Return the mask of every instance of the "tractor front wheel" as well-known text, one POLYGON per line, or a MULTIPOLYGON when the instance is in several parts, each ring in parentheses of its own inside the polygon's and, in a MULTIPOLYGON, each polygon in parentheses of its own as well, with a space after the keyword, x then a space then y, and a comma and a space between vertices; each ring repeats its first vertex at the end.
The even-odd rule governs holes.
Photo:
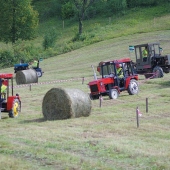
POLYGON ((94 100, 99 99, 99 95, 94 95, 90 94, 89 96, 91 100, 94 100))
POLYGON ((118 90, 116 89, 111 89, 109 92, 109 98, 112 99, 117 99, 119 95, 118 90))
POLYGON ((20 110, 20 101, 18 99, 14 99, 13 103, 12 108, 9 112, 9 116, 10 118, 14 118, 18 117, 20 110))
POLYGON ((153 78, 160 78, 164 76, 162 68, 158 66, 156 66, 155 68, 154 66, 153 73, 154 73, 153 78))
POLYGON ((129 95, 133 95, 138 93, 139 89, 137 81, 134 79, 132 79, 132 81, 131 79, 128 87, 128 91, 129 95))

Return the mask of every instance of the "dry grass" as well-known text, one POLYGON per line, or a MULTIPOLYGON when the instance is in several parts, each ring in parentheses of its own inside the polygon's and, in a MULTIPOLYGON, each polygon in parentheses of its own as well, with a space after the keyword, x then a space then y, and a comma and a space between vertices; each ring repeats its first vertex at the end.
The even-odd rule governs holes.
MULTIPOLYGON (((170 120, 170 79, 170 74, 166 74, 162 79, 145 80, 144 77, 140 76, 140 94, 131 97, 127 92, 122 92, 120 96, 117 100, 111 100, 107 97, 103 97, 102 107, 99 107, 99 100, 92 101, 92 111, 90 116, 66 120, 48 121, 44 120, 41 108, 43 98, 47 91, 53 87, 72 88, 77 88, 87 93, 89 92, 87 85, 89 81, 93 79, 93 73, 91 67, 92 63, 96 67, 99 62, 103 60, 108 60, 125 57, 129 56, 133 58, 132 54, 129 54, 128 47, 130 45, 147 42, 146 37, 150 37, 149 42, 160 41, 164 50, 164 54, 170 53, 169 43, 166 39, 170 39, 170 31, 158 32, 142 34, 105 41, 59 56, 44 60, 40 65, 45 73, 39 80, 39 82, 51 82, 55 80, 65 80, 69 79, 70 81, 65 81, 46 84, 32 85, 31 92, 29 86, 15 87, 14 92, 20 94, 22 102, 22 112, 17 119, 12 119, 8 118, 7 113, 3 113, 0 123, 0 165, 0 169, 20 170, 25 169, 39 169, 80 170, 102 169, 110 170, 125 169, 136 170, 136 169, 157 170, 170 169, 170 148, 169 144, 170 136, 170 128, 169 124, 170 120), (137 105, 142 113, 140 120, 140 125, 137 129, 136 120, 136 109, 137 105), (145 101, 148 97, 149 105, 149 110, 146 114, 145 101), (82 85, 81 77, 85 77, 85 81, 82 85), (70 80, 73 78, 81 78, 76 80, 70 80)), ((13 67, 0 71, 1 72, 13 72, 13 67)))

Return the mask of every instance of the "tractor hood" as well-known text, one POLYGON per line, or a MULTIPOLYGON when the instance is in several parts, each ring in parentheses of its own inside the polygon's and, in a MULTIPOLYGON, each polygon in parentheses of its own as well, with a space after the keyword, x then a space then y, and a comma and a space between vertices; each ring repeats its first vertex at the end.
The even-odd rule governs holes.
POLYGON ((101 83, 106 84, 114 83, 113 82, 113 77, 109 77, 107 78, 100 78, 96 80, 94 80, 88 83, 90 84, 87 85, 101 84, 101 83))

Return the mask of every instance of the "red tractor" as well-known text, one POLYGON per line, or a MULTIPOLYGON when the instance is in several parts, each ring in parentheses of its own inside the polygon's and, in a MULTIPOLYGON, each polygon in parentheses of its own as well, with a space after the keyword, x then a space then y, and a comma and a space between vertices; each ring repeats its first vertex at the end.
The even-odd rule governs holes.
POLYGON ((130 59, 131 58, 126 58, 122 59, 104 62, 100 62, 98 68, 97 66, 97 71, 99 72, 102 77, 101 78, 97 78, 93 67, 95 81, 94 80, 88 83, 91 93, 90 92, 90 97, 93 101, 93 99, 98 99, 100 95, 105 96, 109 95, 110 99, 115 99, 119 97, 120 92, 127 90, 130 95, 132 95, 137 94, 139 90, 138 83, 138 76, 139 75, 135 74, 132 62, 130 59), (122 69, 122 77, 119 76, 116 68, 118 64, 122 69))
POLYGON ((17 117, 21 109, 21 103, 20 98, 18 94, 14 95, 13 94, 13 74, 0 73, 0 120, 1 118, 1 112, 7 112, 9 113, 9 117, 13 118, 17 117), (3 92, 3 87, 7 88, 6 89, 5 92, 3 92), (11 88, 11 92, 12 94, 11 96, 9 95, 10 91, 11 88), (11 79, 11 86, 9 86, 10 81, 11 79))

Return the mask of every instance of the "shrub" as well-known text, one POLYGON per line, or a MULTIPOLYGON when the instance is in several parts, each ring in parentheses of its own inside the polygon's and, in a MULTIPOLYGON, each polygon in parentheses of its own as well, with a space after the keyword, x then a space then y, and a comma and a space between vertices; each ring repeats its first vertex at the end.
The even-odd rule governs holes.
POLYGON ((0 52, 0 58, 1 64, 0 65, 2 68, 11 67, 16 60, 15 55, 14 57, 14 52, 11 50, 7 50, 9 49, 5 50, 4 50, 0 52))
POLYGON ((73 17, 74 17, 74 11, 73 4, 70 2, 65 3, 64 6, 63 4, 61 9, 62 15, 62 19, 69 19, 73 17))
POLYGON ((13 45, 14 55, 17 60, 16 63, 18 63, 21 61, 19 60, 24 60, 24 62, 28 63, 35 58, 40 58, 40 51, 42 51, 41 49, 36 47, 31 43, 27 43, 24 41, 17 41, 17 43, 13 45))
POLYGON ((50 30, 48 30, 50 31, 46 33, 44 37, 43 43, 43 47, 45 50, 49 48, 54 47, 57 37, 57 33, 55 29, 54 28, 50 30))

